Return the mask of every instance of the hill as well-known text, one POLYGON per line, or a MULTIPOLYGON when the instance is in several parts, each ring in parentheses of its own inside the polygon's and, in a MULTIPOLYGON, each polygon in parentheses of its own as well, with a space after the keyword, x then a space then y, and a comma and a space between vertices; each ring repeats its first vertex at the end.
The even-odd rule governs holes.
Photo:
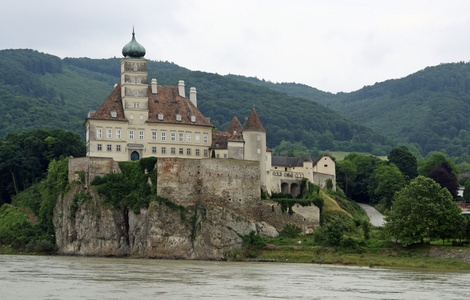
POLYGON ((230 77, 264 86, 281 91, 293 96, 298 96, 313 100, 336 111, 345 117, 370 128, 402 144, 409 144, 411 149, 425 156, 434 151, 442 152, 449 156, 456 157, 470 155, 470 148, 468 143, 470 136, 470 64, 461 62, 445 64, 426 68, 404 78, 391 80, 364 87, 356 92, 334 94, 322 92, 306 85, 291 83, 274 83, 247 77, 230 75, 230 77))
MULTIPOLYGON (((371 130, 348 120, 332 110, 312 101, 293 96, 251 83, 209 73, 189 70, 168 62, 149 61, 148 68, 149 78, 157 78, 159 84, 168 85, 177 85, 178 80, 184 80, 187 87, 196 86, 198 90, 199 108, 217 128, 224 130, 234 114, 243 119, 255 107, 264 126, 268 131, 267 137, 269 146, 273 148, 285 140, 305 146, 313 151, 326 150, 366 151, 384 155, 391 149, 390 142, 371 130)), ((31 50, 1 50, 0 55, 0 130, 0 139, 10 132, 19 132, 39 128, 60 128, 76 132, 84 136, 83 123, 89 110, 93 110, 98 107, 120 79, 120 64, 118 58, 105 59, 71 58, 61 59, 57 57, 31 50)))

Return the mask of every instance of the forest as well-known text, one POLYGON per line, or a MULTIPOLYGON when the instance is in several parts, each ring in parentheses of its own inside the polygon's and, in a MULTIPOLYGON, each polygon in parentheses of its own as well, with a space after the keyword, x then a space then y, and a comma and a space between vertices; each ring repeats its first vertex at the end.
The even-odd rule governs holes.
POLYGON ((441 152, 451 157, 466 157, 467 162, 470 154, 470 95, 470 63, 461 62, 443 64, 426 68, 404 78, 390 80, 372 85, 350 93, 339 93, 335 94, 327 93, 306 85, 293 83, 274 83, 256 78, 230 75, 230 77, 278 90, 290 95, 312 100, 336 111, 346 118, 372 129, 402 145, 407 145, 412 152, 419 157, 427 157, 434 152, 441 152))

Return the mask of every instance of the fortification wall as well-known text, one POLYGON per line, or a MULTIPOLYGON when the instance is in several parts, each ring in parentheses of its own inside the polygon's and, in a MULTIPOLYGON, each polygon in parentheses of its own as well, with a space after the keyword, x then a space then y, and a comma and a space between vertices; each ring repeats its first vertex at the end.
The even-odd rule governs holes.
POLYGON ((97 176, 103 176, 111 172, 121 173, 121 172, 117 162, 111 158, 91 157, 82 157, 78 158, 69 158, 68 167, 68 174, 69 182, 80 179, 80 173, 84 172, 86 187, 90 185, 88 184, 97 176))
POLYGON ((158 172, 157 181, 157 191, 158 195, 166 198, 178 204, 185 206, 193 205, 197 202, 210 205, 215 203, 230 207, 237 208, 241 207, 247 203, 259 202, 261 197, 260 190, 260 173, 259 162, 253 161, 246 161, 227 159, 205 159, 159 158, 157 165, 158 172))

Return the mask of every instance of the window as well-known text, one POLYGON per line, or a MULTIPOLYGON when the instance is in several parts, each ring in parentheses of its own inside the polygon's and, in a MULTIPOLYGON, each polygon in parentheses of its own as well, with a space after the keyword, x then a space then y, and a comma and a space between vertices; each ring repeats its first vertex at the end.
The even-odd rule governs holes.
POLYGON ((323 166, 326 168, 329 166, 326 164, 323 166))
POLYGON ((143 140, 144 138, 144 131, 139 131, 139 140, 143 140))
POLYGON ((131 81, 131 83, 135 83, 135 78, 132 78, 131 81))
POLYGON ((160 113, 158 115, 158 120, 163 120, 164 118, 163 119, 163 115, 164 114, 160 113))
POLYGON ((152 133, 152 140, 157 140, 157 133, 158 132, 154 131, 152 133))
POLYGON ((191 133, 187 133, 186 136, 186 142, 190 143, 191 141, 191 133))
POLYGON ((135 91, 134 94, 135 97, 138 97, 139 95, 138 91, 135 91))
POLYGON ((244 148, 240 148, 240 149, 239 153, 242 154, 244 153, 244 148))
POLYGON ((140 107, 140 103, 136 102, 134 102, 134 108, 139 108, 140 107))
POLYGON ((185 149, 187 150, 186 153, 187 155, 191 155, 191 149, 189 148, 185 149))
POLYGON ((260 154, 261 153, 261 149, 259 148, 257 148, 257 153, 260 154))
POLYGON ((161 139, 162 141, 166 141, 166 132, 161 132, 161 139))
POLYGON ((261 135, 257 135, 257 140, 260 141, 261 139, 261 135))
POLYGON ((166 154, 166 147, 161 147, 161 152, 162 154, 166 154))
POLYGON ((131 130, 129 132, 129 139, 134 139, 134 132, 135 131, 131 130))
POLYGON ((134 115, 132 113, 130 116, 131 121, 132 120, 134 119, 134 115))
POLYGON ((171 150, 171 154, 176 154, 176 148, 172 147, 171 150))
POLYGON ((99 128, 97 130, 97 138, 102 138, 102 130, 103 129, 99 128))
POLYGON ((196 149, 195 151, 195 155, 198 156, 200 156, 200 149, 196 149))
POLYGON ((183 148, 179 148, 179 155, 183 155, 184 153, 184 149, 183 148))
POLYGON ((195 141, 196 143, 200 143, 200 135, 201 134, 197 133, 195 135, 195 141))
POLYGON ((172 141, 176 141, 176 133, 175 132, 171 132, 170 135, 170 140, 172 141))
POLYGON ((208 142, 208 135, 206 134, 205 133, 203 139, 204 137, 204 144, 207 144, 208 142))
POLYGON ((204 157, 207 157, 208 155, 208 150, 206 149, 204 149, 204 157))
POLYGON ((220 154, 216 154, 216 158, 220 158, 220 154))
POLYGON ((134 71, 137 71, 137 64, 134 64, 133 69, 134 67, 134 71))
POLYGON ((176 115, 176 121, 181 121, 181 115, 177 114, 179 115, 176 115))
POLYGON ((116 118, 117 116, 117 112, 115 111, 111 111, 111 117, 116 118))
POLYGON ((117 139, 121 139, 121 131, 122 130, 118 129, 116 131, 116 137, 117 139))
POLYGON ((157 147, 153 146, 152 149, 152 153, 157 153, 157 147))
POLYGON ((224 154, 224 158, 227 158, 227 154, 224 154))
POLYGON ((140 120, 143 120, 144 118, 142 114, 140 116, 140 120))
POLYGON ((179 142, 184 142, 184 134, 183 133, 179 133, 179 142))
POLYGON ((106 136, 108 139, 112 138, 112 129, 107 129, 106 132, 106 136))
POLYGON ((191 122, 194 122, 192 123, 196 122, 196 116, 192 115, 191 118, 191 122))
POLYGON ((102 144, 97 144, 97 151, 102 151, 102 144))
POLYGON ((116 145, 116 151, 119 152, 121 151, 121 145, 116 145))
POLYGON ((112 145, 111 144, 107 144, 107 151, 112 151, 112 145))
POLYGON ((139 77, 137 80, 137 84, 141 84, 141 79, 139 77))

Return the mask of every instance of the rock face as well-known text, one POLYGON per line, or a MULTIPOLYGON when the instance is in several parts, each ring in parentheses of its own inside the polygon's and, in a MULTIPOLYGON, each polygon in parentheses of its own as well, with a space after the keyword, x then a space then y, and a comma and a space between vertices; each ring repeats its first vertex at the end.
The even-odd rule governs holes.
MULTIPOLYGON (((220 168, 209 162, 209 167, 192 162, 166 160, 159 170, 158 188, 160 193, 175 205, 169 205, 163 201, 152 201, 147 209, 143 209, 137 214, 126 208, 117 210, 103 204, 103 199, 87 184, 74 184, 69 192, 58 199, 55 207, 53 220, 56 230, 56 241, 60 254, 104 256, 132 256, 164 258, 199 259, 224 259, 226 253, 234 247, 241 248, 243 243, 241 236, 248 235, 252 230, 264 237, 275 237, 286 224, 294 224, 302 228, 304 233, 311 233, 319 223, 319 209, 314 206, 304 207, 293 207, 293 215, 282 211, 280 205, 276 202, 260 200, 258 178, 252 178, 257 171, 249 172, 252 166, 245 164, 239 167, 239 162, 223 162, 225 168, 220 168), (71 207, 77 207, 73 197, 79 192, 88 192, 92 197, 79 205, 72 215, 71 207), (186 186, 185 191, 178 191, 174 181, 185 182, 186 186), (167 180, 170 172, 173 177, 180 174, 172 180, 167 180), (241 186, 236 181, 245 181, 245 187, 241 186), (225 174, 222 170, 229 170, 230 174, 225 174), (167 174, 161 172, 166 169, 167 174), (174 172, 175 167, 179 172, 174 172)), ((77 161, 69 163, 69 171, 76 172, 77 161)))

